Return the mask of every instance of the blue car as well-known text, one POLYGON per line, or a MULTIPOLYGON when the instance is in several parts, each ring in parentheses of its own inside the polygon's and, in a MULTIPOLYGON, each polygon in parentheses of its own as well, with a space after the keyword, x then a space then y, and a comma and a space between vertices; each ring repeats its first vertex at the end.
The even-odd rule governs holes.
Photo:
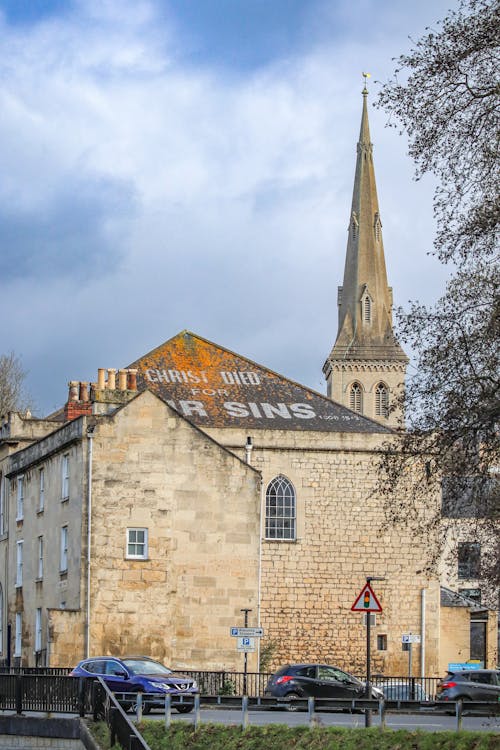
POLYGON ((166 694, 171 695, 171 704, 179 713, 188 713, 193 709, 195 696, 199 693, 196 681, 190 677, 174 674, 172 670, 152 659, 143 656, 118 658, 109 656, 93 657, 80 661, 70 674, 74 677, 101 677, 112 692, 117 693, 121 704, 126 711, 135 706, 136 701, 130 699, 127 694, 140 692, 145 694, 143 701, 143 710, 146 714, 153 708, 164 708, 166 694))

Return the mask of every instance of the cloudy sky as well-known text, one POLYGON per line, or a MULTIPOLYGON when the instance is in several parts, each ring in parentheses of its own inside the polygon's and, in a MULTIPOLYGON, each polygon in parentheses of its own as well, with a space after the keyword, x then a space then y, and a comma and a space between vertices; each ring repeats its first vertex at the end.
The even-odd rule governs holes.
MULTIPOLYGON (((390 78, 396 57, 447 11, 454 0, 421 0, 416 4, 393 0, 3 0, 0 4, 0 353, 17 352, 28 372, 27 386, 41 416, 65 402, 68 380, 96 380, 97 367, 122 367, 186 328, 324 393, 322 366, 335 340, 337 285, 341 285, 361 107, 362 71, 370 71, 371 104, 376 99, 377 82, 390 78)), ((433 258, 432 179, 415 182, 404 138, 387 126, 387 115, 370 106, 370 119, 388 272, 397 305, 412 299, 433 302, 443 289, 445 272, 433 258)))

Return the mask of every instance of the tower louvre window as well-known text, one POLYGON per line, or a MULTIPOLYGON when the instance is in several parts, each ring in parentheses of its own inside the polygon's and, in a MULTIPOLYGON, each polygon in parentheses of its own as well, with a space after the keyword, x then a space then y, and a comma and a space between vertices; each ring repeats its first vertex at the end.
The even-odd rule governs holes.
POLYGON ((362 303, 363 307, 363 319, 365 323, 371 323, 372 307, 370 298, 367 294, 364 298, 362 303))
POLYGON ((387 386, 383 383, 379 383, 376 387, 375 392, 375 415, 387 418, 388 417, 389 399, 389 391, 387 386))
POLYGON ((362 390, 361 386, 358 382, 354 382, 350 387, 349 398, 349 405, 352 410, 362 414, 363 407, 362 390))

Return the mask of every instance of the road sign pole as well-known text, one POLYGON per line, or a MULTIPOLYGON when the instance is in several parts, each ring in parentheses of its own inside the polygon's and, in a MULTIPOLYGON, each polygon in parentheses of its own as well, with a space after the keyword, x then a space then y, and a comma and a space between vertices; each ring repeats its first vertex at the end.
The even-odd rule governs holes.
MULTIPOLYGON (((243 695, 246 696, 247 694, 247 673, 248 669, 247 664, 247 650, 244 653, 244 665, 243 688, 243 695)), ((251 609, 240 609, 244 614, 244 628, 248 627, 248 613, 252 611, 251 609)))
MULTIPOLYGON (((367 612, 366 643, 366 689, 365 694, 367 699, 371 699, 371 613, 367 612)), ((370 709, 365 709, 365 727, 371 727, 371 713, 370 709)))

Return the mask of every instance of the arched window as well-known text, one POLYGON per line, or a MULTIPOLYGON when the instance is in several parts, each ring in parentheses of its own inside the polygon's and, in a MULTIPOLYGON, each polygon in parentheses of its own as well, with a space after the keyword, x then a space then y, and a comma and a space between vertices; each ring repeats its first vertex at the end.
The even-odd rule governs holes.
POLYGON ((389 391, 387 386, 383 383, 379 383, 376 387, 375 392, 375 416, 381 416, 386 418, 388 417, 389 401, 389 391))
POLYGON ((362 413, 363 407, 362 390, 361 386, 358 382, 354 382, 351 386, 349 394, 349 405, 350 409, 359 413, 362 413))
POLYGON ((281 539, 292 540, 296 538, 296 504, 295 491, 292 484, 286 477, 280 475, 271 481, 267 488, 266 499, 265 537, 269 539, 281 539))

